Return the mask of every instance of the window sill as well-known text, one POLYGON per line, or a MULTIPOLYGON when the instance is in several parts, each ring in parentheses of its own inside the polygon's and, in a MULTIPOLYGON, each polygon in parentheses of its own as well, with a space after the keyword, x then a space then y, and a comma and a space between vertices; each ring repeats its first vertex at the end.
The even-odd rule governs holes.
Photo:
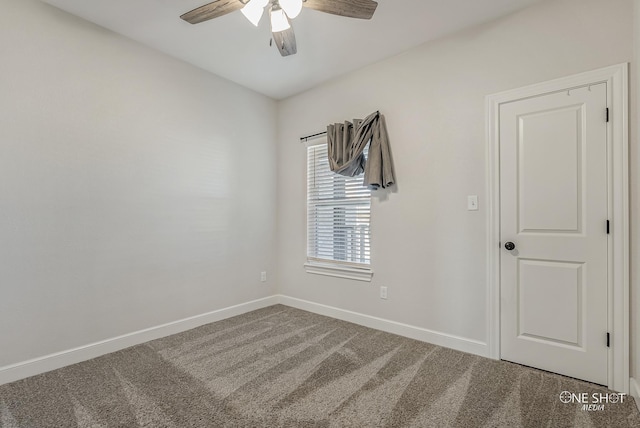
POLYGON ((304 266, 307 273, 330 276, 335 277, 355 280, 369 282, 372 280, 373 272, 370 268, 359 268, 331 263, 322 263, 310 261, 304 264, 304 266))

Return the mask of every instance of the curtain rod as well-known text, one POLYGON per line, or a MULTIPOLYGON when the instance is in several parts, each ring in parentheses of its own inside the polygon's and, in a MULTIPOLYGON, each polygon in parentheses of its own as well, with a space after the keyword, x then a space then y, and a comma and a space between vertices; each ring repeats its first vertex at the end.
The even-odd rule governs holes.
POLYGON ((328 133, 325 131, 318 133, 303 137, 300 138, 300 142, 306 142, 310 139, 324 135, 325 135, 328 133))
MULTIPOLYGON (((318 133, 303 137, 300 138, 300 142, 306 142, 310 139, 324 135, 328 134, 327 133, 327 131, 323 131, 318 133)), ((377 110, 376 113, 378 115, 380 114, 379 110, 377 110)))

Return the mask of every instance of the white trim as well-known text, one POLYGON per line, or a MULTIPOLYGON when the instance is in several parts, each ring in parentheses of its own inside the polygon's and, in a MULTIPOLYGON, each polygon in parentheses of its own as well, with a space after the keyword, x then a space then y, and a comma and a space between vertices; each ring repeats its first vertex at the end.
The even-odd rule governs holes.
MULTIPOLYGON (((634 357, 630 363, 631 367, 631 371, 636 377, 630 379, 630 393, 634 396, 639 412, 640 410, 640 374, 640 344, 637 342, 640 337, 640 300, 638 294, 640 290, 640 282, 636 275, 634 279, 634 300, 631 305, 631 310, 635 318, 633 324, 630 324, 631 334, 634 339, 634 351, 629 353, 634 357)), ((640 70, 637 66, 640 62, 640 0, 634 0, 634 34, 633 38, 634 42, 634 60, 636 64, 635 83, 635 92, 633 95, 636 111, 635 115, 636 125, 637 127, 637 110, 640 99, 640 88, 637 83, 640 82, 640 70)), ((640 144, 640 136, 636 133, 635 140, 631 143, 638 147, 640 144)), ((635 158, 630 161, 637 169, 638 155, 636 152, 635 158)), ((638 232, 636 227, 634 234, 635 239, 638 239, 638 232)), ((635 207, 631 208, 636 216, 635 208, 637 207, 637 202, 635 207)), ((637 187, 633 192, 637 195, 637 187)), ((637 261, 637 255, 633 256, 637 261)))
POLYGON ((389 320, 346 310, 321 304, 286 296, 280 294, 279 299, 281 304, 303 310, 349 322, 371 328, 395 334, 417 340, 485 357, 488 357, 488 347, 486 343, 470 339, 418 327, 389 320))
POLYGON ((68 350, 3 367, 0 367, 0 385, 22 379, 84 361, 146 342, 185 331, 207 324, 277 304, 278 300, 277 295, 264 298, 236 305, 161 325, 153 327, 68 350))
POLYGON ((94 358, 153 340, 179 333, 207 324, 277 304, 281 304, 398 335, 481 356, 487 358, 489 349, 486 343, 372 316, 282 295, 275 295, 256 300, 138 331, 90 344, 3 367, 0 367, 0 385, 12 382, 94 358))
POLYGON ((634 397, 637 406, 639 411, 640 411, 640 385, 636 380, 635 378, 630 378, 630 395, 634 397))
POLYGON ((342 265, 335 263, 321 263, 310 261, 304 264, 304 266, 307 273, 323 275, 361 281, 371 282, 373 274, 373 271, 369 268, 359 268, 342 265))
POLYGON ((609 294, 609 328, 612 335, 612 345, 609 352, 608 388, 622 392, 629 393, 629 229, 628 121, 628 63, 621 64, 522 88, 491 95, 486 98, 487 127, 487 177, 486 182, 488 199, 487 250, 487 323, 489 356, 498 360, 500 356, 500 257, 499 245, 500 240, 499 195, 499 108, 501 104, 540 95, 598 83, 606 83, 611 119, 608 127, 610 146, 610 182, 609 186, 610 204, 610 216, 612 223, 609 252, 610 269, 609 294))

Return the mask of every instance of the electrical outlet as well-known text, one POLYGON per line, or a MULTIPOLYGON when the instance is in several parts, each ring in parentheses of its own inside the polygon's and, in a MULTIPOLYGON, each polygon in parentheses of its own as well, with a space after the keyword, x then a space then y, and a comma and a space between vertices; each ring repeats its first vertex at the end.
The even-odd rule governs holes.
POLYGON ((267 273, 266 271, 262 271, 261 274, 261 282, 266 282, 267 280, 267 273))
POLYGON ((380 289, 380 298, 383 299, 387 299, 387 287, 385 286, 381 286, 380 289))

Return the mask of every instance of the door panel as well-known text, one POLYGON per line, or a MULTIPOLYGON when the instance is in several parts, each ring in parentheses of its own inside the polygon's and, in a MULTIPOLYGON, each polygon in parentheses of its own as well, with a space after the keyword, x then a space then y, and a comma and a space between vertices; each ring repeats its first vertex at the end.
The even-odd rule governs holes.
POLYGON ((520 164, 519 171, 520 232, 578 232, 581 221, 579 204, 582 180, 580 173, 582 147, 584 143, 584 135, 582 131, 584 109, 583 105, 572 105, 539 113, 525 114, 518 118, 518 156, 520 164))
POLYGON ((606 343, 607 321, 607 179, 606 84, 599 84, 564 92, 543 95, 500 105, 500 133, 501 267, 501 358, 531 366, 602 384, 607 384, 607 350, 606 343), (507 241, 515 243, 515 250, 509 251, 503 247, 507 241))
POLYGON ((582 271, 585 264, 520 259, 518 283, 519 289, 519 336, 533 338, 537 340, 546 340, 580 347, 583 342, 581 327, 582 319, 581 303, 584 291, 584 285, 582 271))

